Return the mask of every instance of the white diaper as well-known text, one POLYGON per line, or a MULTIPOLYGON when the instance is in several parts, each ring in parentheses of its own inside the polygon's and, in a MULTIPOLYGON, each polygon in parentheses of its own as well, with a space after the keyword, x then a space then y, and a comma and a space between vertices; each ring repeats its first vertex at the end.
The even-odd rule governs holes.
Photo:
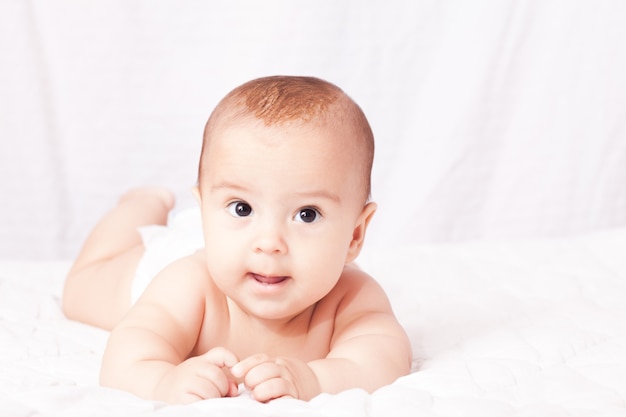
POLYGON ((159 225, 153 225, 141 227, 139 229, 145 248, 144 254, 137 267, 134 280, 131 289, 131 303, 134 304, 157 273, 169 264, 178 259, 191 254, 204 246, 200 211, 198 207, 194 207, 176 212, 170 213, 167 226, 159 225))

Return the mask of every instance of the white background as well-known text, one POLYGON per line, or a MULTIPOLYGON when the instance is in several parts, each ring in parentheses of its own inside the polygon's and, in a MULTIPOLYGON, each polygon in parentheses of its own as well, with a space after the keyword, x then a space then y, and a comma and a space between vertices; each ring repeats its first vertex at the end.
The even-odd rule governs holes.
POLYGON ((381 205, 367 238, 370 246, 406 245, 410 243, 571 235, 626 224, 626 1, 616 0, 333 1, 140 1, 0 0, 0 258, 49 259, 73 257, 91 226, 127 187, 155 183, 175 189, 181 207, 193 204, 189 189, 194 185, 203 125, 214 105, 226 92, 249 79, 272 74, 314 75, 338 84, 362 106, 372 125, 377 141, 372 197, 381 205))

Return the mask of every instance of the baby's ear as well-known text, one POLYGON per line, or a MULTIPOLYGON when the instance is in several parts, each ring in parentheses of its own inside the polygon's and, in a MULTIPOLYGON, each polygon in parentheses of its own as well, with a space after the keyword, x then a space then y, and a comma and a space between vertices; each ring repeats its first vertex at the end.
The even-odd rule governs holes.
POLYGON ((352 241, 351 241, 346 260, 346 264, 354 261, 359 254, 363 245, 367 228, 377 208, 376 202, 369 202, 364 207, 358 219, 355 227, 353 231, 352 241))
POLYGON ((201 196, 199 188, 199 185, 195 185, 191 190, 193 195, 199 204, 201 203, 201 196))

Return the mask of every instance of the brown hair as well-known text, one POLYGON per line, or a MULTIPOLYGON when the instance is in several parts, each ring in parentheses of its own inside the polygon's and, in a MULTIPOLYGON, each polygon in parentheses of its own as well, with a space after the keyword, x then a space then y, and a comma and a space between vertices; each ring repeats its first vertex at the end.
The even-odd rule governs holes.
POLYGON ((366 198, 370 195, 371 170, 374 152, 374 139, 369 123, 359 106, 338 87, 333 84, 315 77, 291 76, 271 76, 256 79, 245 83, 231 91, 219 102, 206 123, 198 174, 199 184, 203 170, 203 156, 216 130, 250 118, 262 121, 267 126, 272 126, 295 122, 307 123, 319 121, 331 125, 348 125, 353 129, 357 148, 362 156, 362 167, 364 174, 366 198))

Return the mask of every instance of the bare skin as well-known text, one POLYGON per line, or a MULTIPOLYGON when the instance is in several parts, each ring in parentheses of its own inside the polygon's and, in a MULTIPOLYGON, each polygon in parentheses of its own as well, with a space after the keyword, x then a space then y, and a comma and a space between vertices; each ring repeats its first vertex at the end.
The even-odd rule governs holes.
POLYGON ((88 257, 83 265, 80 256, 69 276, 65 287, 64 306, 68 317, 106 328, 114 327, 102 365, 101 382, 134 393, 140 397, 174 403, 187 403, 207 398, 236 395, 239 383, 243 382, 260 402, 283 396, 309 399, 322 392, 337 392, 352 386, 359 386, 371 391, 409 371, 410 353, 405 335, 395 319, 385 295, 376 282, 356 267, 347 266, 337 284, 325 298, 287 323, 266 323, 229 309, 229 302, 207 277, 204 255, 200 252, 172 264, 156 277, 138 303, 138 307, 130 309, 130 279, 143 250, 140 238, 132 233, 120 233, 130 227, 127 222, 115 233, 119 218, 130 219, 136 212, 137 226, 146 224, 145 219, 165 219, 170 202, 166 190, 143 189, 131 191, 122 197, 119 204, 95 227, 92 236, 110 233, 129 249, 125 251, 100 252, 105 256, 101 262, 88 257), (80 291, 95 283, 99 286, 92 299, 84 299, 84 314, 76 314, 76 305, 70 309, 72 291, 80 291), (112 268, 119 270, 128 268, 126 274, 108 275, 112 268), (374 358, 362 352, 359 358, 359 346, 367 346, 374 358), (374 352, 388 352, 386 359, 374 352), (91 282, 80 281, 87 276, 91 282), (107 300, 102 294, 110 294, 107 300))
POLYGON ((214 132, 210 144, 203 152, 204 169, 195 193, 200 206, 205 247, 188 257, 177 260, 157 274, 134 305, 130 302, 130 289, 135 271, 144 249, 137 227, 149 224, 164 224, 174 202, 171 193, 158 187, 128 191, 93 230, 66 281, 62 306, 68 317, 112 330, 103 358, 100 378, 101 384, 129 391, 141 397, 173 403, 186 403, 203 399, 236 395, 241 382, 259 402, 287 396, 307 400, 323 392, 332 393, 357 387, 372 391, 410 372, 411 351, 407 335, 397 322, 385 293, 375 280, 351 264, 360 252, 376 204, 367 201, 362 171, 354 169, 355 152, 360 149, 351 138, 356 131, 344 123, 298 122, 269 126, 247 118, 214 132))
POLYGON ((130 289, 137 265, 144 251, 144 246, 137 228, 141 226, 155 224, 166 224, 168 214, 174 205, 174 196, 170 191, 160 188, 143 188, 129 191, 121 197, 116 207, 104 216, 91 232, 83 246, 66 279, 63 297, 63 308, 66 316, 109 330, 117 324, 130 308, 130 289))

